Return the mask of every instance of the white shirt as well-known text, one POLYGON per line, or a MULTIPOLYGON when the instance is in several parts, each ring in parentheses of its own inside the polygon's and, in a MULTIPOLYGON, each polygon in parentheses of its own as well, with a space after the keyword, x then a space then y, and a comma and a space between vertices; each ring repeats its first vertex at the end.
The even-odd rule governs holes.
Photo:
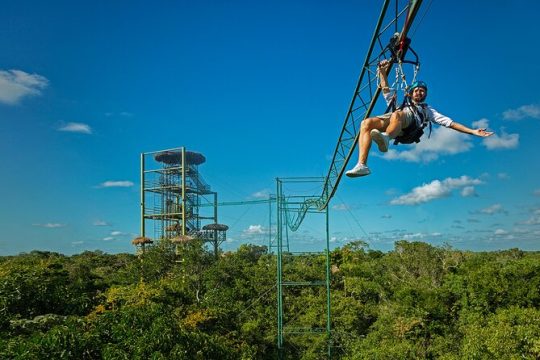
MULTIPOLYGON (((440 113, 432 107, 426 104, 427 105, 423 108, 426 119, 430 121, 446 127, 450 127, 453 122, 452 119, 440 113)), ((395 91, 393 90, 386 93, 383 91, 383 96, 388 106, 391 101, 395 91)), ((407 112, 407 107, 403 110, 407 112)), ((408 111, 411 111, 410 108, 408 111)), ((419 119, 416 120, 419 121, 419 119)))

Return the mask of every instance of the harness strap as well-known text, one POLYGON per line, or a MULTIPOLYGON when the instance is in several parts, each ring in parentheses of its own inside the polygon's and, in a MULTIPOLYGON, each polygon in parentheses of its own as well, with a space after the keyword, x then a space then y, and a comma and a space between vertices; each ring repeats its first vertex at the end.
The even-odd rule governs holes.
POLYGON ((392 112, 396 111, 396 103, 397 97, 395 93, 394 93, 391 100, 388 105, 386 110, 385 113, 392 112))
POLYGON ((426 105, 424 104, 416 105, 411 102, 409 97, 405 96, 404 100, 398 110, 402 110, 407 106, 413 114, 414 118, 414 123, 410 125, 406 128, 401 131, 403 131, 402 135, 396 137, 394 143, 396 145, 400 143, 404 143, 406 144, 414 142, 418 143, 420 141, 420 137, 424 134, 423 129, 429 125, 429 133, 428 138, 430 137, 432 130, 432 125, 431 121, 427 120, 425 111, 426 105), (418 107, 420 107, 422 111, 419 111, 418 107))
POLYGON ((420 112, 418 111, 418 107, 413 104, 408 105, 410 106, 412 110, 415 114, 421 121, 421 128, 424 129, 429 123, 429 131, 428 138, 430 137, 432 130, 432 123, 427 118, 426 120, 426 115, 425 110, 427 106, 424 104, 417 105, 421 107, 422 111, 420 112))

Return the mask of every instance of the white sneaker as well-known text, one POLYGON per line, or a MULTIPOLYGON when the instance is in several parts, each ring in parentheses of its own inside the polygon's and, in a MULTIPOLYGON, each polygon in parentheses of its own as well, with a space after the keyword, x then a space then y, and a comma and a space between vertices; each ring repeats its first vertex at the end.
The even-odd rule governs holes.
POLYGON ((346 176, 354 178, 355 177, 359 177, 369 175, 371 172, 369 168, 365 165, 361 163, 359 163, 352 169, 345 172, 346 176))
POLYGON ((381 133, 378 129, 374 129, 372 130, 371 130, 370 134, 373 140, 378 146, 379 151, 383 152, 387 152, 388 151, 389 141, 389 135, 384 132, 381 133))

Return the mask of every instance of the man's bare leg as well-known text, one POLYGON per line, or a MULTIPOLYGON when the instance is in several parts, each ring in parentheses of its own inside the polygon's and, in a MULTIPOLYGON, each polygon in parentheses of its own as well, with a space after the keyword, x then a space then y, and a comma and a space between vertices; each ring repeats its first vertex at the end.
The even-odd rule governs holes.
POLYGON ((385 131, 389 125, 391 120, 374 117, 363 120, 361 126, 359 140, 359 163, 367 165, 368 156, 371 147, 372 139, 370 132, 374 129, 381 131, 385 131))
POLYGON ((403 122, 405 118, 405 114, 401 111, 396 111, 391 114, 389 121, 389 124, 386 129, 387 130, 382 132, 378 129, 371 130, 370 134, 373 141, 377 144, 379 151, 384 152, 388 152, 390 139, 397 137, 401 131, 403 122))
POLYGON ((403 121, 405 117, 405 113, 402 111, 398 110, 398 111, 393 112, 390 118, 388 127, 387 127, 385 131, 388 136, 392 139, 396 138, 399 134, 401 132, 402 128, 403 121))
POLYGON ((350 177, 357 177, 369 175, 371 173, 370 169, 366 165, 368 157, 369 151, 371 147, 372 137, 371 139, 370 131, 374 129, 380 129, 382 132, 388 125, 390 120, 376 117, 364 119, 361 124, 359 138, 358 142, 359 152, 359 159, 357 164, 352 169, 348 170, 345 174, 350 177))

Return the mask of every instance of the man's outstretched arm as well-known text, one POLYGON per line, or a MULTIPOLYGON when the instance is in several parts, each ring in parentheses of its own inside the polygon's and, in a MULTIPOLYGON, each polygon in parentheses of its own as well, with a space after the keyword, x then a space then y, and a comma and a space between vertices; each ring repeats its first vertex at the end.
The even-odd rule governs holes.
POLYGON ((486 129, 484 128, 472 129, 455 121, 451 123, 449 127, 454 130, 464 133, 473 135, 481 137, 487 137, 493 135, 493 132, 486 131, 486 129))

